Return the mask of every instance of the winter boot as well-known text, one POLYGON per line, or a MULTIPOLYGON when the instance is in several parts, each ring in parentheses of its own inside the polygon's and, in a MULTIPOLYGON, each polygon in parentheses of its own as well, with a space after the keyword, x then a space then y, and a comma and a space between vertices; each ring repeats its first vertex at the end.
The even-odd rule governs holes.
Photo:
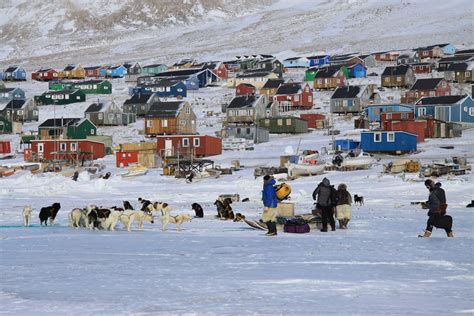
POLYGON ((447 236, 450 237, 454 237, 452 230, 451 232, 447 233, 447 236))
POLYGON ((429 237, 431 236, 432 232, 428 230, 425 230, 424 235, 418 235, 418 237, 429 237))
POLYGON ((266 235, 268 236, 276 236, 277 234, 276 222, 270 222, 270 229, 269 231, 270 233, 266 235))
POLYGON ((344 229, 344 221, 346 220, 342 219, 340 220, 338 220, 340 229, 344 229))
POLYGON ((273 231, 272 228, 272 222, 270 221, 269 221, 265 222, 265 223, 268 229, 268 232, 264 235, 269 236, 272 234, 273 231))
POLYGON ((345 229, 349 228, 347 226, 350 220, 351 219, 345 219, 344 225, 344 229, 345 229))

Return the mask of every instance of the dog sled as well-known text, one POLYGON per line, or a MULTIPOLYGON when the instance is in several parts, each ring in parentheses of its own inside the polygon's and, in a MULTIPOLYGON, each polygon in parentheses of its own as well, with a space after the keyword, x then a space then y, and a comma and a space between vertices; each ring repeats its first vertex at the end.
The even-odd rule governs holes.
POLYGON ((130 167, 126 173, 120 175, 123 177, 132 177, 144 175, 148 172, 148 168, 138 165, 139 166, 130 167))
MULTIPOLYGON (((293 217, 289 217, 277 216, 277 231, 284 231, 284 227, 287 222, 291 220, 297 220, 304 223, 308 224, 311 230, 322 229, 322 224, 321 217, 316 215, 310 214, 304 214, 300 215, 297 215, 293 217)), ((256 230, 267 230, 266 224, 261 220, 254 220, 245 218, 241 220, 246 224, 252 228, 256 230)))

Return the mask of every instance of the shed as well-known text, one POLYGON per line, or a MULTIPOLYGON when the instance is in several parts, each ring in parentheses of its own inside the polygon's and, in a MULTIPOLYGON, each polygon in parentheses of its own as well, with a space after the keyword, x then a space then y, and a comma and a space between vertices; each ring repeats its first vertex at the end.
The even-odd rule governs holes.
POLYGON ((264 128, 268 129, 270 133, 281 134, 287 134, 308 133, 308 123, 306 120, 296 117, 276 117, 274 118, 269 118, 261 119, 259 125, 264 128))
POLYGON ((393 153, 397 154, 404 153, 412 152, 417 150, 417 135, 410 133, 402 131, 372 131, 368 132, 361 132, 361 149, 366 152, 393 153))
POLYGON ((308 123, 308 128, 319 129, 325 128, 327 124, 326 116, 322 114, 312 113, 309 113, 305 114, 300 114, 300 118, 306 120, 308 123))
POLYGON ((157 153, 157 142, 140 142, 138 143, 127 143, 121 144, 116 147, 116 161, 117 167, 125 167, 131 164, 137 163, 141 165, 149 168, 153 168, 157 167, 158 154, 157 153))
POLYGON ((11 153, 11 148, 10 141, 0 141, 0 154, 7 154, 11 153))
POLYGON ((337 150, 344 151, 352 151, 357 149, 360 145, 360 141, 356 141, 351 139, 336 139, 335 142, 335 146, 337 150))
POLYGON ((178 155, 188 157, 205 157, 219 155, 222 153, 222 139, 213 136, 205 135, 166 135, 162 136, 157 136, 157 150, 161 157, 172 156, 176 156, 178 155))
POLYGON ((228 125, 222 128, 221 134, 222 138, 228 139, 229 138, 242 138, 248 140, 252 140, 256 144, 270 141, 269 140, 269 132, 267 129, 254 125, 228 125))
POLYGON ((383 126, 384 130, 389 131, 404 131, 412 134, 417 135, 417 142, 423 142, 425 139, 426 122, 423 121, 405 120, 403 121, 384 121, 383 126))
POLYGON ((102 143, 104 143, 107 155, 112 154, 113 146, 113 137, 109 135, 90 135, 86 137, 86 139, 102 143))

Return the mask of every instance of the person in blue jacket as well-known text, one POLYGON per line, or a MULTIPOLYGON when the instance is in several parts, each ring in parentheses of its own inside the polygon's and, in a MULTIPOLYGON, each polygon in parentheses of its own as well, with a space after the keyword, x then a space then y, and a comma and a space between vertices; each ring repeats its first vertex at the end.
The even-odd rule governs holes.
POLYGON ((265 236, 276 236, 277 234, 276 222, 277 210, 277 204, 278 202, 276 192, 274 186, 276 183, 275 179, 271 175, 266 175, 263 179, 264 181, 262 195, 262 199, 264 206, 264 210, 262 216, 262 220, 266 223, 268 230, 265 236))

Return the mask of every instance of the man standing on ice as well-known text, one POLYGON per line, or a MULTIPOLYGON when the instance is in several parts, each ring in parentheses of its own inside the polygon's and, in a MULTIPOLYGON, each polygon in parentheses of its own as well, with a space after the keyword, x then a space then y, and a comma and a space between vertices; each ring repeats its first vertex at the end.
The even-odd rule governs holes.
POLYGON ((331 186, 328 178, 324 178, 314 191, 312 196, 315 201, 317 196, 317 208, 322 210, 322 226, 321 232, 327 232, 327 225, 329 220, 332 231, 335 231, 334 207, 336 206, 337 200, 337 193, 333 186, 331 186))
POLYGON ((425 231, 423 235, 419 235, 419 237, 430 237, 432 233, 433 227, 441 228, 445 229, 446 233, 448 237, 453 237, 452 226, 453 221, 451 216, 445 214, 447 208, 445 192, 441 187, 441 183, 436 183, 429 179, 425 181, 425 185, 429 192, 428 205, 429 209, 428 214, 429 217, 425 231))
POLYGON ((269 236, 276 236, 277 234, 276 221, 277 209, 277 204, 278 202, 276 192, 274 186, 276 183, 275 179, 269 175, 265 175, 263 179, 264 182, 263 187, 262 195, 262 199, 264 206, 264 210, 262 216, 262 220, 267 224, 268 232, 264 235, 269 236))

